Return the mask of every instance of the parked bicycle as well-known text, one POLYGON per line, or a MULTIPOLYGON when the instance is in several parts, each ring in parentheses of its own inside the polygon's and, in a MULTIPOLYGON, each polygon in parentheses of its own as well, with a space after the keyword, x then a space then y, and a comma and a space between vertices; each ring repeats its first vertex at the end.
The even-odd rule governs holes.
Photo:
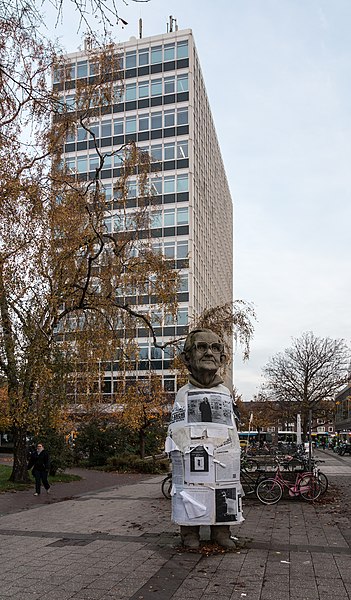
POLYGON ((341 442, 337 447, 335 452, 341 456, 345 456, 343 455, 347 454, 351 455, 351 443, 345 442, 341 442))
POLYGON ((297 472, 294 480, 284 477, 281 467, 281 463, 277 462, 277 468, 274 477, 266 478, 262 479, 258 484, 256 490, 256 497, 264 504, 275 504, 282 498, 284 490, 288 491, 290 497, 296 497, 300 496, 307 501, 314 501, 321 495, 321 485, 317 477, 311 472, 297 472))
POLYGON ((286 456, 282 463, 284 468, 292 472, 301 472, 311 471, 314 475, 319 481, 321 488, 321 495, 325 494, 328 488, 329 482, 327 476, 319 469, 318 464, 325 462, 322 460, 316 459, 312 457, 310 460, 306 454, 299 452, 294 455, 286 456))
POLYGON ((249 459, 241 459, 240 480, 245 496, 256 494, 256 489, 258 484, 266 475, 265 471, 260 469, 258 463, 249 459))
POLYGON ((172 474, 173 473, 169 472, 166 477, 162 480, 161 484, 161 488, 163 496, 167 499, 171 499, 172 479, 172 474))

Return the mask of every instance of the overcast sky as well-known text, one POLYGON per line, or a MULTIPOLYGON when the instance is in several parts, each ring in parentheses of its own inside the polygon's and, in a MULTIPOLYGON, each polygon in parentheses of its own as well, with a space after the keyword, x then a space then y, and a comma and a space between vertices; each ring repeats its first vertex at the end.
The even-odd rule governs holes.
MULTIPOLYGON (((249 361, 244 364, 236 357, 235 385, 246 401, 250 400, 262 383, 262 368, 273 355, 283 350, 305 331, 312 331, 319 337, 344 338, 349 344, 351 337, 351 294, 350 271, 351 233, 351 1, 347 0, 156 0, 141 4, 116 0, 120 16, 128 22, 127 26, 116 25, 110 32, 117 43, 138 35, 138 19, 142 16, 144 37, 166 32, 169 14, 177 19, 179 29, 189 28, 193 30, 233 199, 235 216, 234 297, 253 302, 258 317, 249 361)), ((50 37, 58 37, 67 51, 76 51, 81 44, 82 35, 68 10, 63 25, 54 30, 47 15, 50 37)))

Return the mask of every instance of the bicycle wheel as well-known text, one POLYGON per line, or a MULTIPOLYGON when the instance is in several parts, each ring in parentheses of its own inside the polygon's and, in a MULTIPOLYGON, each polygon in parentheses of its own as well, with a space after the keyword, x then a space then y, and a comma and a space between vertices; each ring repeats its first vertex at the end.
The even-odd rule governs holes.
POLYGON ((256 490, 256 494, 259 500, 264 504, 268 504, 268 505, 277 503, 281 499, 283 492, 281 485, 273 479, 264 479, 258 483, 256 490))
POLYGON ((304 500, 309 501, 314 501, 320 496, 322 488, 318 478, 312 474, 308 474, 303 475, 300 480, 298 484, 298 489, 299 493, 304 500))
POLYGON ((250 458, 242 457, 241 460, 241 469, 248 472, 257 471, 259 467, 259 466, 258 462, 250 458))
POLYGON ((166 499, 171 499, 172 480, 172 476, 170 473, 162 482, 161 487, 162 493, 166 499))
POLYGON ((328 479, 326 475, 322 472, 319 471, 316 476, 317 476, 319 482, 321 487, 321 491, 320 495, 321 495, 325 494, 328 488, 328 479))
POLYGON ((303 471, 306 468, 304 463, 301 459, 293 457, 293 458, 287 461, 286 464, 287 470, 291 472, 299 471, 303 471))

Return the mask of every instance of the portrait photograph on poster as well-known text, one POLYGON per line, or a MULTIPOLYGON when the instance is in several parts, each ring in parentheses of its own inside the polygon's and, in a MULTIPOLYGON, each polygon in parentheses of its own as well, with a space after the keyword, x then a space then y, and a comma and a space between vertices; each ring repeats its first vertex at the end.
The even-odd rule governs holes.
POLYGON ((209 484, 213 482, 215 476, 214 472, 213 453, 213 447, 198 445, 196 446, 190 446, 189 452, 186 452, 184 457, 185 465, 184 472, 185 470, 184 478, 186 483, 205 483, 209 484))
POLYGON ((203 391, 198 390, 193 392, 189 392, 187 398, 187 417, 188 423, 206 422, 231 426, 232 424, 232 400, 230 396, 219 393, 212 393, 209 391, 203 391))
POLYGON ((237 491, 235 487, 229 488, 223 488, 215 490, 215 501, 216 521, 217 523, 235 521, 237 520, 237 491))

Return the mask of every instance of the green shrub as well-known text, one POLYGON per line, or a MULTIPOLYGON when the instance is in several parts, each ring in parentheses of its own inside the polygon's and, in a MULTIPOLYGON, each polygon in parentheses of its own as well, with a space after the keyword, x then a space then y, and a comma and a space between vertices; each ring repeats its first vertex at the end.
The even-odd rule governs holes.
POLYGON ((156 460, 152 458, 142 459, 136 455, 128 454, 123 454, 118 456, 113 456, 108 458, 105 470, 111 471, 126 472, 140 473, 155 474, 164 473, 169 471, 169 463, 168 459, 156 460))
MULTIPOLYGON (((107 465, 110 458, 115 457, 120 458, 124 456, 139 458, 140 442, 138 433, 132 430, 112 422, 107 419, 95 419, 88 422, 80 422, 73 452, 75 464, 82 466, 96 467, 107 465)), ((145 451, 146 455, 152 455, 157 454, 163 451, 165 435, 166 430, 164 426, 157 424, 150 426, 145 434, 145 451)), ((128 458, 127 465, 124 465, 123 458, 120 468, 125 468, 127 471, 133 469, 129 463, 131 459, 128 458)), ((150 472, 144 470, 138 472, 150 472)))

